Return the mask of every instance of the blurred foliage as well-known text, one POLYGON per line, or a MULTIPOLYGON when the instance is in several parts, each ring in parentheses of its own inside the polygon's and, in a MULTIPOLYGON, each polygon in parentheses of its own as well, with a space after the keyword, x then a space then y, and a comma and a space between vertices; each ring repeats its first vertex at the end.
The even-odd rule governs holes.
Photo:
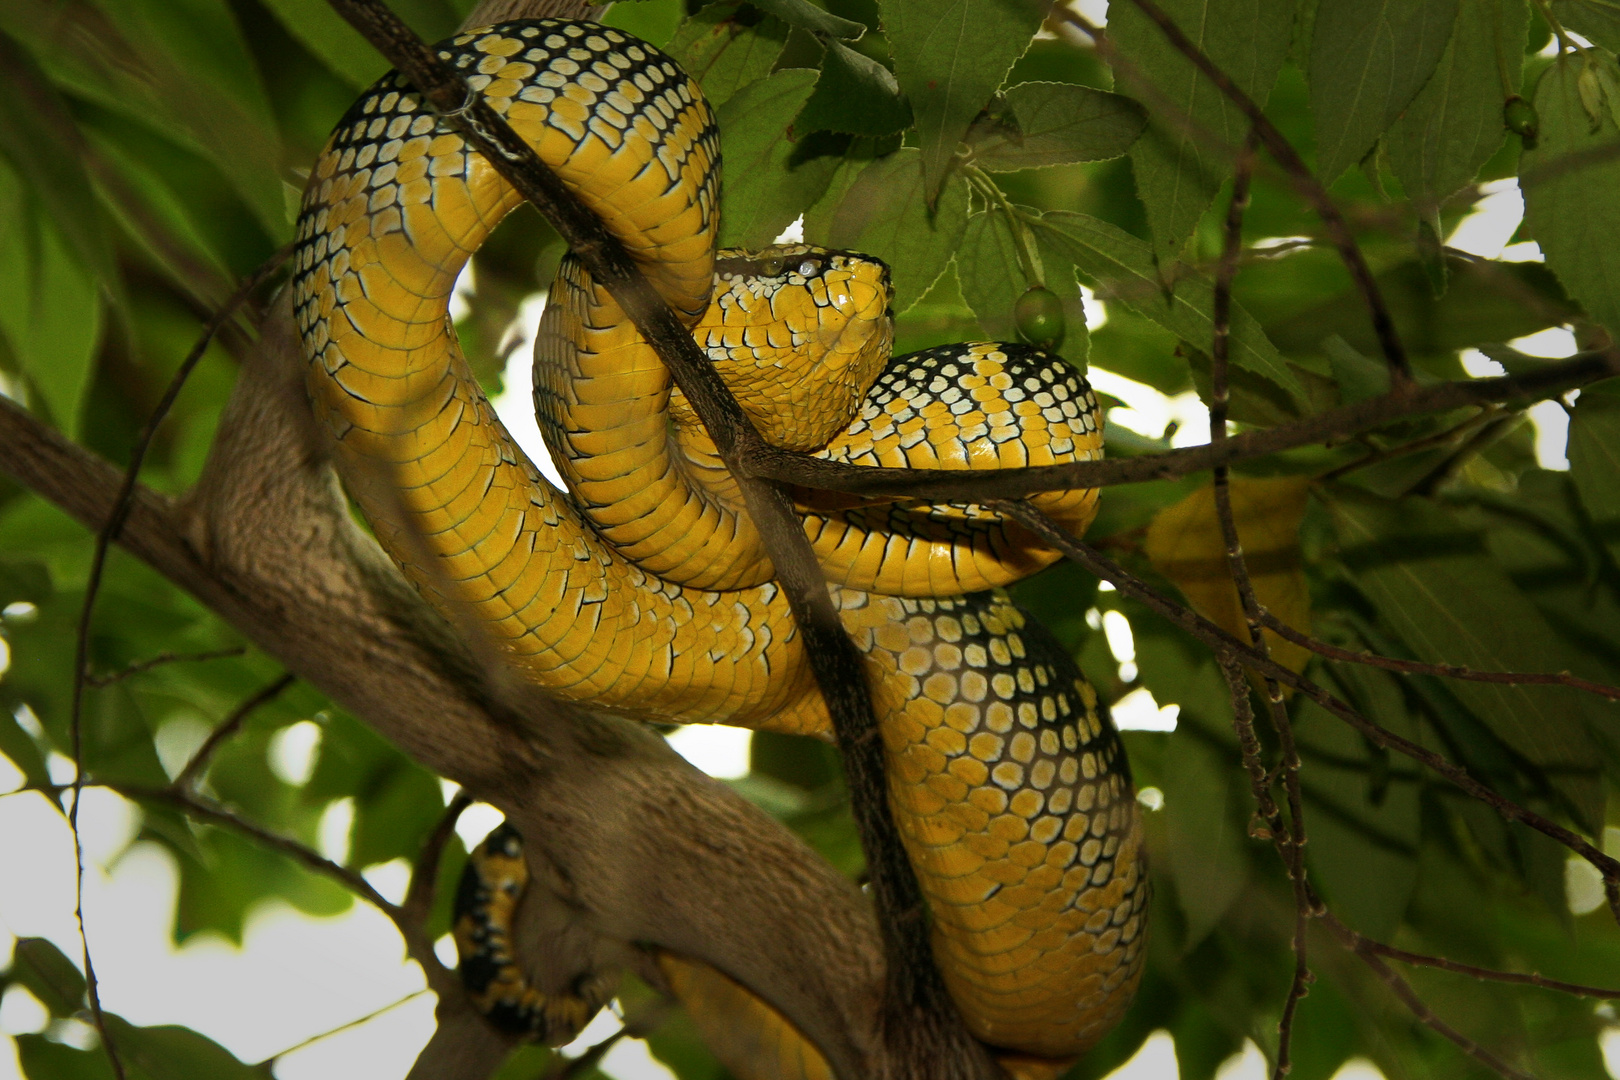
MULTIPOLYGON (((1081 36, 1029 5, 982 0, 648 1, 615 6, 606 20, 670 48, 718 105, 724 135, 726 241, 762 245, 802 215, 806 241, 869 250, 894 264, 898 350, 1014 332, 1013 303, 1032 286, 1051 288, 1068 314, 1063 355, 1173 395, 1208 392, 1212 275, 1240 114, 1125 0, 1116 0, 1112 32, 1126 63, 1113 72, 1081 36)), ((208 311, 290 236, 299 189, 332 121, 385 65, 321 0, 9 0, 0 6, 0 390, 119 464, 208 311)), ((1424 0, 1367 6, 1355 0, 1161 0, 1332 183, 1423 379, 1463 377, 1462 350, 1479 348, 1517 373, 1544 364, 1507 343, 1556 325, 1598 345, 1620 321, 1620 210, 1612 196, 1620 160, 1620 21, 1598 0, 1551 0, 1551 11, 1593 44, 1548 60, 1549 25, 1522 0, 1424 0), (1440 253, 1437 242, 1479 199, 1478 184, 1522 168, 1529 216, 1518 238, 1540 241, 1546 265, 1440 253), (1539 138, 1507 137, 1501 105, 1517 92, 1537 107, 1539 138)), ((1301 448, 1238 468, 1239 519, 1273 606, 1331 643, 1400 657, 1620 681, 1620 392, 1612 381, 1571 398, 1568 472, 1538 468, 1523 402, 1397 422, 1341 446, 1301 448)), ((1156 893, 1147 977, 1131 1014, 1071 1075, 1096 1078, 1129 1058, 1153 1029, 1170 1030, 1186 1080, 1205 1080, 1249 1038, 1271 1054, 1291 966, 1291 892, 1270 846, 1254 839, 1226 690, 1208 651, 1141 606, 1061 565, 1017 593, 1071 647, 1108 702, 1141 690, 1180 709, 1177 731, 1126 733, 1138 785, 1162 793, 1149 825, 1156 893), (1110 610, 1129 620, 1135 655, 1123 666, 1099 629, 1110 610)), ((1367 935, 1467 962, 1602 984, 1620 979, 1620 934, 1604 913, 1570 909, 1584 866, 1295 697, 1313 878, 1337 914, 1367 935)), ((1287 656, 1389 729, 1446 754, 1508 796, 1595 836, 1619 822, 1620 706, 1572 691, 1407 677, 1287 656)), ((1267 166, 1256 176, 1236 294, 1232 417, 1241 425, 1277 423, 1380 394, 1388 385, 1360 296, 1286 177, 1267 166)), ((208 767, 202 790, 254 821, 314 845, 324 814, 353 807, 346 859, 356 869, 413 855, 445 803, 439 781, 305 686, 260 707, 208 767), (319 733, 311 769, 288 770, 285 731, 305 723, 319 733)), ((0 483, 0 627, 11 661, 0 682, 0 750, 34 786, 63 775, 74 623, 85 591, 90 539, 54 507, 0 483)), ((95 778, 161 786, 217 723, 280 671, 251 653, 165 664, 88 692, 84 764, 95 778)), ((1296 1022, 1294 1078, 1328 1078, 1350 1056, 1371 1058, 1390 1077, 1476 1077, 1482 1069, 1410 1017, 1368 970, 1324 936, 1311 939, 1316 980, 1296 1022)), ((181 878, 173 934, 239 936, 251 910, 274 897, 321 915, 352 902, 335 886, 236 835, 148 805, 136 840, 168 850, 181 878)), ((1203 477, 1109 489, 1091 538, 1143 577, 1240 630, 1203 477)), ((1615 1016, 1579 999, 1419 970, 1403 972, 1446 1022, 1543 1078, 1601 1077, 1596 1035, 1615 1016)), ((112 557, 89 644, 92 671, 241 646, 235 635, 190 598, 126 556, 112 557)), ((734 784, 852 876, 862 861, 831 749, 763 734, 753 740, 753 772, 734 784)), ((475 302, 457 328, 480 377, 496 392, 519 306, 549 281, 561 248, 549 226, 524 209, 474 259, 475 302)), ((56 1036, 84 1007, 75 963, 43 941, 22 941, 0 983, 27 986, 55 1020, 18 1044, 30 1080, 108 1076, 103 1060, 56 1036)), ((196 477, 231 385, 239 333, 213 346, 159 435, 143 479, 178 493, 196 477)), ((114 1019, 133 1077, 267 1076, 186 1028, 138 1029, 114 1019)), ((722 1074, 678 1015, 650 1043, 684 1080, 722 1074)), ((471 0, 394 0, 393 6, 430 40, 451 32, 471 0)), ((1116 408, 1109 455, 1166 450, 1175 432, 1127 428, 1116 408)), ((535 1050, 507 1072, 532 1076, 548 1055, 535 1050)))

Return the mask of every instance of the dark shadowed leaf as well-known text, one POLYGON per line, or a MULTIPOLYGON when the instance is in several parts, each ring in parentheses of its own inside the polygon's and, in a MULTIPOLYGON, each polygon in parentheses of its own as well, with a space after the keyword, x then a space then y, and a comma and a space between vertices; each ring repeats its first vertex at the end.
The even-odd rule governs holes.
POLYGON ((867 27, 862 23, 839 17, 804 0, 753 0, 755 6, 792 26, 817 34, 850 41, 857 40, 864 35, 867 27))
POLYGON ((828 41, 819 78, 814 91, 794 125, 801 132, 823 130, 866 136, 881 136, 902 130, 911 124, 911 112, 892 73, 879 62, 836 41, 828 41))
POLYGON ((13 961, 8 977, 26 987, 55 1018, 75 1016, 84 1005, 86 981, 78 966, 52 943, 44 938, 21 938, 16 941, 13 952, 13 961))
POLYGON ((957 248, 966 225, 968 197, 964 182, 954 177, 941 194, 936 210, 931 212, 924 197, 923 155, 919 150, 907 147, 867 165, 843 197, 828 227, 829 244, 869 253, 889 263, 893 276, 896 312, 903 312, 923 295, 946 268, 957 248))
MULTIPOLYGON (((1241 145, 1250 125, 1235 105, 1131 3, 1115 4, 1110 12, 1109 32, 1134 68, 1119 77, 1120 88, 1143 101, 1152 117, 1147 133, 1130 148, 1133 168, 1160 259, 1174 259, 1231 169, 1231 152, 1241 145)), ((1264 106, 1289 49, 1296 0, 1175 0, 1159 5, 1175 24, 1250 97, 1264 106)))
MULTIPOLYGON (((1458 664, 1484 671, 1558 672, 1572 666, 1543 617, 1481 549, 1479 538, 1421 499, 1387 502, 1345 492, 1330 501, 1344 560, 1357 574, 1357 584, 1417 658, 1430 662, 1458 664)), ((1596 749, 1585 728, 1612 721, 1595 698, 1562 687, 1514 686, 1455 680, 1446 687, 1511 748, 1542 768, 1589 821, 1601 821, 1604 796, 1596 749)))
POLYGON ((956 259, 957 274, 963 295, 988 340, 1010 340, 1014 334, 1013 306, 1027 286, 1012 230, 1006 215, 998 211, 976 213, 968 219, 956 259))
POLYGON ((1456 20, 1460 0, 1319 0, 1315 17, 1309 72, 1318 152, 1317 171, 1325 182, 1332 182, 1361 159, 1426 84, 1438 65, 1456 20))
POLYGON ((1620 387, 1612 380, 1583 392, 1572 413, 1568 447, 1570 473, 1587 512, 1606 541, 1610 553, 1620 560, 1620 387))
POLYGON ((1408 197, 1425 207, 1435 207, 1470 181, 1501 144, 1505 134, 1503 123, 1503 82, 1518 87, 1528 13, 1523 0, 1481 0, 1460 4, 1454 31, 1433 75, 1401 117, 1390 127, 1386 142, 1390 162, 1408 197))
POLYGON ((1031 0, 881 0, 882 25, 893 54, 897 80, 910 101, 916 121, 927 202, 932 205, 941 194, 950 162, 969 126, 1001 84, 1013 62, 1023 53, 1041 22, 1044 6, 1031 0))
POLYGON ((1620 51, 1620 5, 1613 0, 1551 0, 1550 6, 1553 13, 1565 27, 1612 51, 1620 51))
POLYGON ((1592 113, 1584 106, 1579 83, 1590 65, 1615 65, 1613 54, 1591 50, 1577 55, 1565 55, 1546 69, 1537 86, 1534 101, 1540 117, 1540 134, 1534 149, 1527 149, 1521 158, 1520 179, 1524 192, 1526 226, 1541 247, 1547 264, 1592 318, 1612 329, 1620 327, 1620 205, 1606 195, 1620 186, 1620 130, 1607 106, 1592 113))
POLYGON ((1005 172, 1113 158, 1125 153, 1142 132, 1146 122, 1142 108, 1127 97, 1072 84, 1035 82, 1011 86, 989 115, 976 122, 969 134, 976 164, 990 172, 1005 172))
MULTIPOLYGON (((1170 866, 1187 923, 1184 949, 1193 950, 1219 922, 1246 888, 1249 872, 1248 842, 1244 825, 1252 811, 1249 794, 1234 753, 1229 753, 1189 732, 1179 733, 1167 750, 1164 766, 1164 809, 1170 866)), ((1204 688, 1220 694, 1225 689, 1211 667, 1202 671, 1204 688)))
POLYGON ((295 38, 325 63, 330 70, 357 90, 367 87, 389 69, 389 63, 324 0, 265 0, 267 6, 295 38))

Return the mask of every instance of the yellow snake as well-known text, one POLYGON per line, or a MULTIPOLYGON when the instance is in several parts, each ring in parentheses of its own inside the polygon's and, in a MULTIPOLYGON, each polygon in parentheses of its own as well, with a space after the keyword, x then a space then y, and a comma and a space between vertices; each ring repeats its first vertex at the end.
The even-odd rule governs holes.
MULTIPOLYGON (((728 723, 826 737, 830 724, 789 614, 731 480, 656 359, 617 306, 572 260, 558 274, 537 354, 537 407, 571 492, 552 489, 505 433, 469 372, 446 314, 457 271, 519 198, 392 74, 371 89, 340 122, 305 191, 293 285, 315 407, 337 441, 341 470, 383 545, 426 596, 455 619, 483 627, 523 675, 556 694, 651 720, 728 723)), ((807 495, 806 524, 868 671, 888 750, 891 804, 930 906, 939 968, 972 1031, 1005 1055, 1067 1060, 1097 1041, 1125 1009, 1141 972, 1147 891, 1136 807, 1119 738, 1066 651, 996 591, 1055 558, 1024 533, 975 507, 854 506, 807 495)), ((689 325, 769 439, 851 463, 988 468, 1095 457, 1102 450, 1095 401, 1082 379, 1035 349, 989 344, 956 346, 889 361, 888 272, 874 259, 804 248, 721 254, 717 265, 718 134, 699 87, 654 47, 595 24, 538 19, 471 31, 437 49, 616 233, 662 295, 689 325)), ((817 1077, 827 1066, 775 1011, 715 970, 669 956, 665 973, 707 1031, 740 1024, 703 1016, 702 1001, 752 1015, 777 1064, 733 1063, 738 1075, 817 1077)), ((600 1002, 588 993, 538 1000, 508 959, 485 970, 483 999, 493 1015, 509 1005, 551 1042, 569 1037, 600 1002)), ((464 908, 487 915, 463 935, 474 956, 498 957, 500 906, 488 889, 464 908)), ((1060 492, 1044 500, 1077 533, 1094 513, 1095 492, 1060 492)))

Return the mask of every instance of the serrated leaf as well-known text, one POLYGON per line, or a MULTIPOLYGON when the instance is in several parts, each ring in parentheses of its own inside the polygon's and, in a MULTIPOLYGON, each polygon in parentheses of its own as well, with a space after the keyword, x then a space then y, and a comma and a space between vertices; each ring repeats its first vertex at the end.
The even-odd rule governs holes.
POLYGON ((817 35, 825 35, 838 39, 856 41, 864 35, 866 28, 865 24, 839 17, 804 0, 752 0, 755 6, 793 26, 817 35))
POLYGON ((718 108, 741 88, 768 76, 787 39, 788 27, 778 19, 761 15, 759 10, 738 0, 708 5, 682 22, 666 51, 701 85, 711 106, 718 108))
POLYGON ((949 165, 971 122, 999 87, 1014 61, 1023 53, 1041 23, 1045 5, 1030 0, 880 0, 882 24, 894 58, 896 79, 911 103, 920 144, 925 200, 931 207, 943 190, 949 165))
POLYGON ((1026 287, 1014 237, 1006 215, 997 210, 975 213, 968 219, 956 259, 957 274, 963 296, 974 313, 987 340, 1010 340, 1014 334, 1014 305, 1026 287))
MULTIPOLYGON (((1230 155, 1220 148, 1241 146, 1250 124, 1215 84, 1201 73, 1134 4, 1123 3, 1110 10, 1109 33, 1139 74, 1152 80, 1152 94, 1122 79, 1121 88, 1146 100, 1153 114, 1150 127, 1129 150, 1138 191, 1147 212, 1158 254, 1163 261, 1175 258, 1231 169, 1230 155), (1175 111, 1169 116, 1158 112, 1167 106, 1175 111)), ((1159 5, 1178 27, 1249 95, 1263 107, 1287 55, 1293 26, 1295 0, 1173 0, 1159 5)))
POLYGON ((1317 173, 1329 184, 1360 161, 1426 84, 1437 67, 1456 22, 1459 0, 1319 0, 1315 17, 1309 75, 1317 141, 1317 173))
MULTIPOLYGON (((1299 478, 1260 480, 1234 478, 1229 482, 1232 515, 1258 602, 1289 625, 1309 634, 1311 601, 1298 539, 1311 481, 1299 478)), ((1226 549, 1215 507, 1213 485, 1207 485, 1154 515, 1142 547, 1154 567, 1178 587, 1195 609, 1241 640, 1252 641, 1226 555, 1226 549)), ((1302 647, 1267 631, 1264 636, 1274 658, 1295 671, 1302 671, 1311 654, 1302 647)))
POLYGON ((1551 0, 1551 10, 1565 28, 1580 34, 1592 42, 1612 51, 1620 51, 1620 3, 1615 0, 1551 0))
MULTIPOLYGON (((1171 292, 1161 283, 1151 246, 1111 224, 1086 215, 1055 210, 1042 216, 1036 228, 1041 239, 1072 260, 1080 273, 1096 282, 1097 291, 1104 300, 1117 300, 1176 334, 1196 349, 1207 350, 1213 334, 1213 285, 1205 278, 1191 273, 1176 282, 1171 292)), ((1231 360, 1234 365, 1268 379, 1298 400, 1304 401, 1304 390, 1261 328, 1241 306, 1233 302, 1230 324, 1231 360)))
POLYGON ((911 124, 911 111, 892 73, 880 63, 836 41, 828 41, 820 75, 812 95, 794 124, 797 130, 807 132, 822 130, 865 136, 880 136, 903 130, 911 124))
MULTIPOLYGON (((1581 101, 1578 84, 1585 65, 1583 55, 1562 57, 1547 67, 1537 86, 1534 102, 1540 117, 1540 133, 1534 147, 1525 150, 1520 162, 1520 182, 1525 196, 1525 227, 1540 245, 1548 266, 1594 320, 1620 331, 1620 205, 1611 197, 1620 181, 1620 129, 1604 109, 1593 123, 1581 101)), ((1593 62, 1614 64, 1614 57, 1599 53, 1593 62)))
POLYGON ((1474 0, 1460 5, 1455 27, 1432 77, 1389 130, 1386 141, 1391 166, 1410 199, 1432 209, 1470 182, 1503 141, 1506 132, 1502 120, 1503 80, 1515 88, 1519 85, 1528 12, 1522 0, 1474 0))
POLYGON ((828 228, 828 241, 831 246, 866 252, 890 264, 895 294, 894 310, 901 314, 925 294, 950 262, 966 226, 968 197, 965 183, 955 176, 943 189, 935 212, 930 212, 924 195, 925 186, 922 151, 907 146, 866 166, 842 198, 828 228))
MULTIPOLYGON (((1423 500, 1384 501, 1343 492, 1329 501, 1344 560, 1355 574, 1356 584, 1414 655, 1425 662, 1461 665, 1484 671, 1555 672, 1570 669, 1571 661, 1542 615, 1482 550, 1477 537, 1423 500)), ((1553 686, 1519 686, 1452 680, 1446 688, 1515 751, 1542 768, 1590 822, 1602 821, 1603 791, 1596 749, 1585 728, 1612 723, 1612 708, 1574 690, 1553 686)))
POLYGON ((716 114, 722 134, 722 153, 726 166, 723 181, 723 212, 721 220, 721 245, 727 247, 758 247, 768 244, 822 194, 838 159, 819 155, 802 162, 798 157, 805 144, 795 136, 793 121, 810 95, 818 75, 813 69, 793 68, 779 71, 764 80, 749 84, 727 101, 716 114))
POLYGON ((1147 117, 1139 104, 1121 95, 1065 83, 1031 82, 1009 87, 996 111, 973 125, 968 137, 974 149, 974 163, 993 173, 1109 159, 1123 155, 1143 131, 1147 117))

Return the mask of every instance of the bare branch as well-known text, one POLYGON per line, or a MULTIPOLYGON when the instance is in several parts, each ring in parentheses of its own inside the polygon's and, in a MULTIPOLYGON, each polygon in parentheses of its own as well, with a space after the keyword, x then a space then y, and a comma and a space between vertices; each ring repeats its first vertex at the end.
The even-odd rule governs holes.
POLYGON ((215 728, 173 782, 175 789, 183 793, 190 793, 218 747, 235 735, 245 721, 256 709, 273 700, 296 681, 296 675, 285 673, 252 695, 215 728))

